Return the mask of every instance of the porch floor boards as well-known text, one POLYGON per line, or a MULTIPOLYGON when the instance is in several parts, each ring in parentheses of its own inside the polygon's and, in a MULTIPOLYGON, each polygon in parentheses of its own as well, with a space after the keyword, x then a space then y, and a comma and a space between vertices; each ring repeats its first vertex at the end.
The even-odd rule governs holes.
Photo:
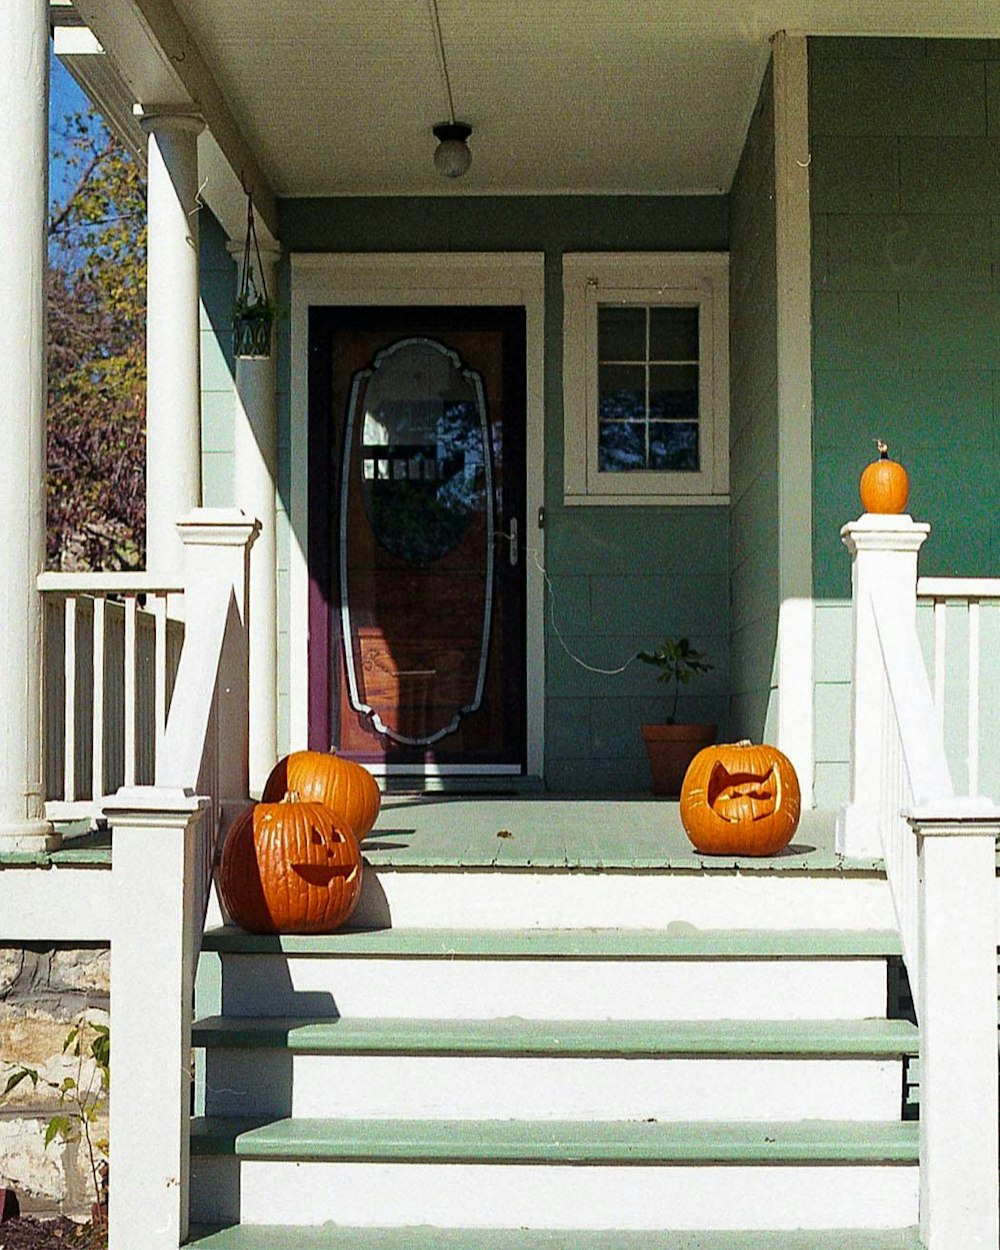
MULTIPOLYGON (((366 859, 375 870, 458 869, 705 872, 828 873, 879 874, 884 870, 881 859, 847 859, 834 851, 836 813, 831 810, 805 810, 792 843, 779 855, 764 858, 702 855, 694 851, 683 829, 677 802, 640 795, 589 796, 567 795, 534 796, 425 794, 385 794, 379 820, 362 845, 366 859)), ((0 867, 58 866, 107 867, 111 861, 112 834, 106 830, 91 831, 83 821, 61 824, 64 840, 59 851, 0 852, 0 867)))
POLYGON ((834 851, 835 817, 834 811, 806 810, 791 844, 780 855, 764 858, 701 855, 693 849, 683 829, 677 802, 643 796, 462 796, 423 794, 385 796, 379 819, 362 846, 366 858, 374 868, 397 870, 436 868, 633 871, 731 871, 812 873, 821 872, 882 872, 881 860, 846 860, 834 851))

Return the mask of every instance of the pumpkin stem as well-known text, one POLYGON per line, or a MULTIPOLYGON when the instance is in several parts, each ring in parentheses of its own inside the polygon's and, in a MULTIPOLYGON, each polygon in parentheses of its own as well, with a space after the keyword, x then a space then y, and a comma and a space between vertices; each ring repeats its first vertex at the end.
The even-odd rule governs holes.
POLYGON ((752 741, 748 739, 740 739, 735 745, 740 748, 748 748, 753 745, 752 741))
POLYGON ((880 438, 876 438, 875 442, 880 455, 880 459, 884 460, 888 459, 888 445, 880 438))
POLYGON ((294 790, 286 792, 280 802, 285 803, 300 803, 301 801, 299 792, 294 790))

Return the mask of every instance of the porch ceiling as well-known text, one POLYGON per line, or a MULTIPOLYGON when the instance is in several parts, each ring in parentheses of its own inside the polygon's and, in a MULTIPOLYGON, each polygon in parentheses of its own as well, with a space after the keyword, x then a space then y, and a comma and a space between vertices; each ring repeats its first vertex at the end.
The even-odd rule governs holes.
MULTIPOLYGON (((459 185, 462 192, 509 193, 592 192, 716 192, 729 190, 767 57, 769 36, 778 29, 822 34, 1000 36, 998 9, 992 0, 563 0, 436 0, 457 115, 473 124, 474 167, 459 185)), ((83 12, 122 5, 141 10, 155 30, 171 7, 204 61, 250 151, 277 195, 422 194, 455 190, 433 171, 431 125, 448 117, 448 102, 435 44, 431 0, 270 0, 77 0, 83 12)))

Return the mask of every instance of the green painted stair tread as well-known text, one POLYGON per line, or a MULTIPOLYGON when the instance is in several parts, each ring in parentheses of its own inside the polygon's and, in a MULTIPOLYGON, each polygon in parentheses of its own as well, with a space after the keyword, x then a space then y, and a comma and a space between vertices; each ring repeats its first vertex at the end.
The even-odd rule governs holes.
POLYGON ((881 958, 901 953, 900 937, 894 930, 799 930, 735 929, 701 930, 685 924, 669 924, 663 929, 523 929, 503 930, 406 928, 370 930, 342 930, 328 935, 248 934, 233 926, 212 928, 204 934, 203 950, 227 954, 258 954, 275 953, 353 957, 413 957, 449 959, 512 958, 618 959, 779 958, 821 959, 831 957, 881 958))
POLYGON ((235 1155, 242 1159, 268 1159, 342 1161, 630 1165, 711 1164, 917 1164, 919 1123, 898 1121, 688 1122, 626 1121, 331 1119, 293 1118, 266 1120, 226 1117, 203 1117, 191 1120, 191 1155, 235 1155))
POLYGON ((723 1020, 693 1021, 631 1020, 532 1020, 515 1017, 488 1019, 351 1018, 317 1019, 212 1017, 194 1024, 191 1044, 204 1047, 277 1048, 299 1053, 338 1054, 577 1056, 787 1056, 898 1057, 918 1053, 918 1030, 908 1021, 881 1019, 820 1020, 723 1020))
POLYGON ((713 1231, 498 1229, 435 1228, 430 1226, 387 1228, 352 1228, 329 1224, 305 1227, 238 1225, 215 1229, 193 1226, 187 1246, 192 1250, 919 1250, 918 1229, 868 1230, 713 1231))

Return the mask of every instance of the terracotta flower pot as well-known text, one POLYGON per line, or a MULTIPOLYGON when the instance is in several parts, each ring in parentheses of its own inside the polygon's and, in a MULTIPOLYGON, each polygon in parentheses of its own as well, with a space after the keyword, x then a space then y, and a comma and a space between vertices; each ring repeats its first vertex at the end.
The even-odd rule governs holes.
POLYGON ((715 741, 718 728, 716 724, 650 724, 641 726, 652 773, 652 791, 654 795, 674 797, 679 796, 685 773, 691 761, 698 752, 715 741))

